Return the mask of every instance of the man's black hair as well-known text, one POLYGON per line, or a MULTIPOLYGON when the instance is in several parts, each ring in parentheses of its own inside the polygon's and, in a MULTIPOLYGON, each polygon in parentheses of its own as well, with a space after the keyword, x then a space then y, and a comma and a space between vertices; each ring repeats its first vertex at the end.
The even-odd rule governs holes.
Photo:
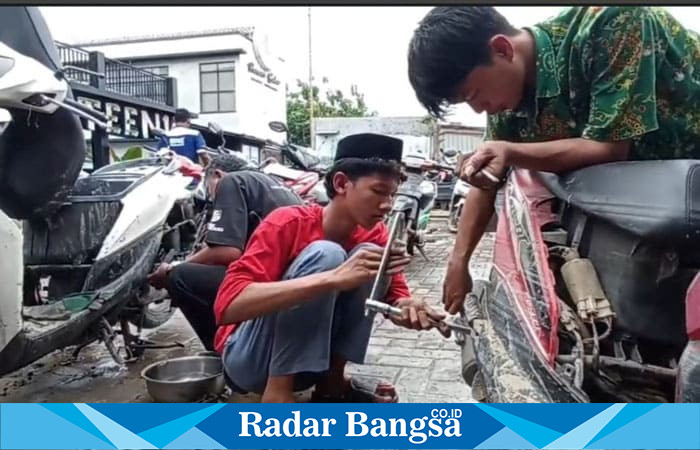
POLYGON ((419 24, 409 44, 408 59, 408 73, 410 82, 420 103, 435 117, 442 118, 447 110, 447 105, 455 97, 458 86, 477 66, 490 64, 491 60, 489 42, 492 37, 498 34, 513 35, 518 32, 494 7, 480 6, 446 6, 433 8, 419 24))
POLYGON ((401 164, 396 161, 377 158, 344 158, 335 162, 327 173, 325 177, 324 183, 329 199, 334 198, 337 193, 333 186, 333 178, 337 172, 343 172, 352 182, 361 177, 377 175, 395 176, 398 180, 402 179, 402 169, 401 164))
POLYGON ((184 123, 188 122, 192 118, 192 114, 186 109, 182 108, 178 108, 180 109, 176 109, 174 116, 174 122, 177 123, 184 123))
POLYGON ((244 170, 250 170, 254 168, 243 158, 232 154, 221 154, 213 157, 211 161, 207 166, 205 172, 205 176, 208 177, 216 170, 220 170, 225 173, 234 172, 244 170))

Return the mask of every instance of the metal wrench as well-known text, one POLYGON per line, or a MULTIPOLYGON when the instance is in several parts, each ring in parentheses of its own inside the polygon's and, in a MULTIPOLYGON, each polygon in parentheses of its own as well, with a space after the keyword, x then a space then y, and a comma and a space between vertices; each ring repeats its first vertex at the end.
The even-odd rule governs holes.
MULTIPOLYGON (((366 308, 379 313, 396 317, 402 317, 402 311, 399 307, 392 306, 383 302, 372 300, 366 300, 366 308)), ((438 322, 434 321, 431 321, 442 334, 445 335, 444 331, 448 330, 463 333, 469 333, 471 329, 469 326, 453 321, 442 320, 438 322)))

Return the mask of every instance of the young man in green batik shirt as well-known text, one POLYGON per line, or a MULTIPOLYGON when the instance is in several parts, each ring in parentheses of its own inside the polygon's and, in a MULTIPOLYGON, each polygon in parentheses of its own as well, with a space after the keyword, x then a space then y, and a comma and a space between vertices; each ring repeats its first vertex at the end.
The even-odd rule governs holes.
POLYGON ((410 43, 408 59, 410 80, 420 102, 436 117, 442 117, 448 105, 465 102, 475 111, 488 113, 486 140, 461 167, 461 176, 478 189, 470 189, 461 219, 444 286, 444 302, 449 313, 458 312, 472 286, 468 271, 469 260, 493 213, 498 182, 494 183, 481 169, 501 179, 509 167, 560 173, 590 165, 628 159, 700 158, 700 38, 661 8, 635 7, 576 7, 565 10, 555 17, 531 27, 516 29, 491 6, 436 7, 421 21, 410 43))

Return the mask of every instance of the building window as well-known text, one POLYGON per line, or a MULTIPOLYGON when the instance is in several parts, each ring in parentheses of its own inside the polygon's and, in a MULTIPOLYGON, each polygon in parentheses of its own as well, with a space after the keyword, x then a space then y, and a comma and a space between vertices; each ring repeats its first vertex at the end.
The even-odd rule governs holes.
POLYGON ((164 77, 168 77, 169 75, 169 66, 165 65, 166 66, 160 66, 142 67, 142 70, 144 70, 154 74, 157 75, 164 77))
POLYGON ((235 112, 235 71, 233 62, 219 62, 215 63, 204 63, 200 64, 200 113, 235 112))
POLYGON ((256 164, 260 162, 260 151, 259 147, 247 145, 248 144, 242 144, 242 147, 241 147, 244 158, 245 158, 249 161, 256 163, 256 164))

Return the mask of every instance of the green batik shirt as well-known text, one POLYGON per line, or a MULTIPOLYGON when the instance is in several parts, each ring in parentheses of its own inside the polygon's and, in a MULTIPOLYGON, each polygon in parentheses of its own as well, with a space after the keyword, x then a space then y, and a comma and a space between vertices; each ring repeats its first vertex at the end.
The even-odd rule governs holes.
POLYGON ((606 142, 631 139, 633 144, 632 159, 647 159, 700 158, 700 36, 684 28, 665 9, 637 7, 575 7, 564 11, 556 17, 529 28, 534 37, 537 54, 536 68, 537 74, 536 93, 526 98, 518 109, 488 116, 486 139, 519 142, 539 142, 570 138, 585 138, 606 142))

